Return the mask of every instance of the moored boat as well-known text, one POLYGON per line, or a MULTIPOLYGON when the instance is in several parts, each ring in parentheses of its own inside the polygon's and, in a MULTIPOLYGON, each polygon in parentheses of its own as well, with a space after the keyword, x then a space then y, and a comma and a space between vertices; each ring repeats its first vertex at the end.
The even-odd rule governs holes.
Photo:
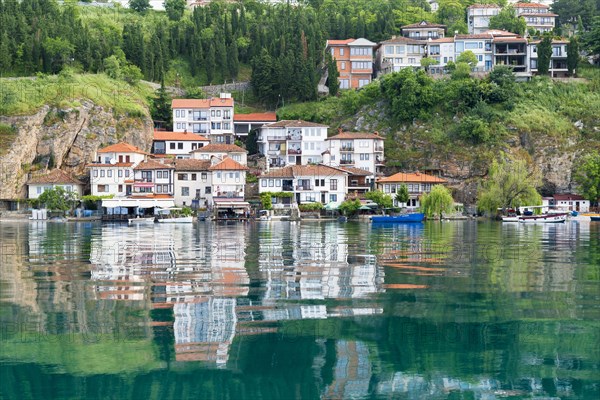
POLYGON ((422 213, 409 213, 411 214, 406 214, 390 216, 375 216, 371 217, 371 223, 411 223, 422 222, 426 216, 422 213))
POLYGON ((600 215, 598 216, 590 216, 590 220, 594 222, 600 222, 600 215))
POLYGON ((128 224, 132 225, 143 224, 152 224, 155 222, 155 218, 154 216, 150 217, 139 217, 139 216, 136 218, 132 218, 128 219, 128 224))
POLYGON ((519 222, 519 216, 502 216, 502 222, 519 222))
POLYGON ((160 223, 192 223, 193 221, 193 217, 191 216, 185 216, 183 217, 171 217, 159 218, 158 221, 160 223))
POLYGON ((550 214, 545 214, 526 216, 519 216, 519 222, 524 223, 565 223, 568 213, 564 213, 560 214, 556 213, 552 213, 550 214))

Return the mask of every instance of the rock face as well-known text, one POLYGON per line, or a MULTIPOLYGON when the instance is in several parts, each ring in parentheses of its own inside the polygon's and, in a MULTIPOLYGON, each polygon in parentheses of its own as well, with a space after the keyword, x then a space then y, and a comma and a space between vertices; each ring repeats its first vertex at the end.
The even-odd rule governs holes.
POLYGON ((26 199, 26 183, 31 173, 41 173, 56 166, 80 178, 86 178, 86 164, 93 160, 95 153, 99 148, 121 141, 126 141, 149 152, 152 143, 153 131, 153 124, 148 111, 143 117, 115 116, 112 112, 84 99, 79 107, 68 109, 60 109, 44 106, 35 115, 15 117, 0 117, 0 123, 13 126, 17 131, 17 135, 9 150, 1 157, 0 174, 0 199, 26 199))

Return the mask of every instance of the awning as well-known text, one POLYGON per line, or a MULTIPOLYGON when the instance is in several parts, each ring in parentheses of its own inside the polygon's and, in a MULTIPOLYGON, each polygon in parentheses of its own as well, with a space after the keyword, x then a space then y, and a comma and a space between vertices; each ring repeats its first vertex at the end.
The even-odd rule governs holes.
POLYGON ((102 207, 108 208, 125 207, 129 207, 150 208, 155 207, 166 208, 170 208, 175 206, 174 200, 170 199, 106 199, 102 201, 102 207))
POLYGON ((141 182, 137 182, 136 184, 135 182, 133 186, 139 188, 150 188, 154 187, 154 184, 152 183, 141 182))
POLYGON ((250 207, 250 203, 243 201, 219 201, 215 200, 215 207, 218 208, 231 208, 235 209, 237 208, 241 208, 245 209, 250 207))

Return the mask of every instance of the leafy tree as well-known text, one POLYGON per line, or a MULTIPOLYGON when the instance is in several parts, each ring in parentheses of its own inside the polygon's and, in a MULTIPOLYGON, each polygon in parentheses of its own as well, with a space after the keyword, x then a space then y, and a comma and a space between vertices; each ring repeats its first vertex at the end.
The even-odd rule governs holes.
POLYGON ((499 29, 504 30, 522 35, 525 33, 527 26, 525 19, 516 15, 515 10, 512 6, 507 6, 502 9, 498 14, 490 18, 489 27, 491 29, 499 29))
POLYGON ((381 90, 384 98, 388 100, 392 114, 398 121, 411 121, 415 118, 428 118, 431 109, 437 100, 437 96, 434 90, 434 80, 423 70, 415 71, 409 68, 405 68, 398 72, 386 75, 381 80, 381 90))
POLYGON ((262 207, 262 209, 267 210, 271 210, 272 208, 272 193, 268 192, 264 192, 259 195, 262 207))
POLYGON ((512 69, 508 66, 502 65, 498 65, 491 71, 487 78, 491 89, 488 96, 488 101, 491 103, 510 103, 510 109, 515 98, 516 84, 515 75, 512 69))
POLYGON ((365 198, 372 201, 377 204, 379 209, 382 210, 386 208, 391 208, 393 205, 393 201, 390 195, 386 194, 379 190, 370 191, 365 194, 365 198))
POLYGON ((128 62, 121 70, 121 74, 123 79, 127 82, 132 85, 136 85, 143 77, 143 75, 139 67, 128 62))
POLYGON ((169 19, 173 21, 179 21, 183 17, 186 6, 186 0, 165 0, 163 4, 165 8, 166 13, 169 19))
POLYGON ((577 184, 582 195, 591 202, 596 202, 600 197, 600 154, 598 151, 594 151, 581 158, 576 168, 574 175, 574 179, 577 184))
POLYGON ((580 56, 579 53, 579 45, 578 40, 576 36, 572 36, 567 46, 567 66, 569 74, 571 75, 575 74, 576 70, 578 66, 580 56))
POLYGON ((129 8, 130 8, 139 13, 143 13, 144 12, 150 8, 150 4, 149 0, 130 0, 129 4, 129 8))
POLYGON ((43 205, 47 208, 52 211, 60 211, 64 212, 73 208, 78 200, 78 196, 76 192, 67 191, 62 187, 58 186, 50 190, 43 192, 38 198, 38 203, 43 205))
POLYGON ((161 86, 156 92, 156 96, 152 102, 151 113, 153 120, 158 121, 163 121, 167 130, 172 130, 172 119, 171 98, 166 91, 164 84, 164 82, 161 82, 161 86))
POLYGON ((328 82, 329 94, 332 96, 337 96, 339 89, 339 72, 337 68, 337 64, 329 52, 326 56, 326 61, 328 73, 328 82))
POLYGON ((216 58, 215 49, 212 43, 209 46, 207 54, 205 61, 205 66, 207 79, 208 83, 212 84, 214 77, 216 66, 216 58))
POLYGON ((121 73, 120 63, 118 59, 114 54, 109 57, 105 58, 103 63, 104 67, 104 70, 107 75, 113 79, 120 79, 121 73))
POLYGON ((43 48, 46 56, 45 61, 46 71, 57 73, 62 69, 65 63, 71 59, 75 49, 74 45, 65 38, 58 37, 54 38, 48 37, 43 41, 43 48))
POLYGON ((429 71, 429 67, 433 65, 438 65, 439 63, 439 61, 435 59, 429 57, 425 57, 420 60, 420 62, 421 66, 427 71, 429 71))
POLYGON ((547 75, 548 73, 551 60, 552 52, 552 39, 550 34, 546 33, 541 41, 537 46, 537 52, 538 56, 537 63, 538 74, 543 75, 547 75))
POLYGON ((359 199, 354 199, 352 200, 347 200, 341 203, 339 207, 340 212, 344 215, 347 216, 352 216, 356 214, 362 205, 359 199))
POLYGON ((463 119, 457 128, 458 136, 464 140, 469 141, 475 144, 484 143, 491 141, 492 136, 489 128, 489 124, 485 121, 475 116, 467 115, 463 119))
POLYGON ((476 55, 471 51, 470 50, 466 50, 461 53, 456 59, 456 63, 465 63, 469 65, 471 69, 476 67, 478 63, 478 59, 476 55))
POLYGON ((479 194, 478 205, 479 209, 495 213, 500 209, 504 210, 526 205, 541 205, 542 199, 536 188, 541 186, 542 182, 540 173, 538 169, 528 165, 524 159, 513 157, 509 157, 500 161, 494 160, 488 171, 487 179, 483 183, 479 194))
POLYGON ((600 6, 596 0, 555 0, 552 5, 552 9, 554 13, 558 14, 557 18, 560 25, 574 25, 581 21, 582 27, 585 29, 589 29, 593 22, 593 18, 598 17, 600 6))
POLYGON ((596 55, 600 55, 600 16, 593 18, 593 23, 589 31, 583 34, 582 39, 582 43, 587 50, 592 54, 596 55))
POLYGON ((448 213, 452 211, 454 203, 452 196, 448 188, 443 185, 434 185, 429 193, 424 193, 420 199, 421 208, 425 215, 429 218, 437 216, 441 219, 444 213, 448 213))
POLYGON ((395 199, 399 205, 402 204, 407 205, 405 204, 409 202, 410 197, 407 185, 405 184, 401 184, 396 194, 395 199))
POLYGON ((239 57, 237 43, 234 39, 227 49, 228 60, 227 64, 229 71, 230 78, 237 79, 239 71, 239 57))
POLYGON ((455 80, 459 80, 468 79, 470 76, 472 68, 470 65, 464 62, 457 62, 457 63, 453 65, 453 68, 451 74, 451 79, 455 80))

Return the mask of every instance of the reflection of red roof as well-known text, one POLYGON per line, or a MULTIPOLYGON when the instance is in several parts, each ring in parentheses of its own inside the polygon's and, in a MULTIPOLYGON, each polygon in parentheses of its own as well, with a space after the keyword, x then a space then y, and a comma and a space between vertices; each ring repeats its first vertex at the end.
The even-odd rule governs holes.
POLYGON ((28 185, 35 184, 77 184, 81 186, 82 182, 72 177, 67 173, 59 169, 55 169, 46 174, 34 177, 27 182, 28 185))
POLYGON ((158 131, 154 131, 154 140, 157 141, 204 141, 209 142, 209 139, 203 136, 194 133, 180 132, 158 131))
POLYGON ((148 154, 137 147, 125 142, 118 142, 120 143, 113 144, 98 150, 98 153, 135 153, 148 154))
POLYGON ((232 98, 212 98, 208 99, 172 99, 172 108, 199 108, 222 107, 233 107, 234 102, 232 98))
POLYGON ((273 122, 277 121, 276 112, 267 112, 265 113, 260 113, 238 114, 234 114, 234 121, 238 121, 245 122, 245 121, 252 122, 257 121, 255 122, 260 122, 264 121, 269 122, 273 122))
POLYGON ((211 170, 248 170, 249 168, 232 159, 228 157, 227 156, 224 160, 217 164, 211 167, 208 168, 211 170))
POLYGON ((444 179, 430 175, 417 172, 415 173, 397 173, 391 176, 379 179, 377 182, 380 183, 385 183, 392 182, 390 183, 401 182, 406 182, 429 183, 444 183, 448 182, 444 179))

